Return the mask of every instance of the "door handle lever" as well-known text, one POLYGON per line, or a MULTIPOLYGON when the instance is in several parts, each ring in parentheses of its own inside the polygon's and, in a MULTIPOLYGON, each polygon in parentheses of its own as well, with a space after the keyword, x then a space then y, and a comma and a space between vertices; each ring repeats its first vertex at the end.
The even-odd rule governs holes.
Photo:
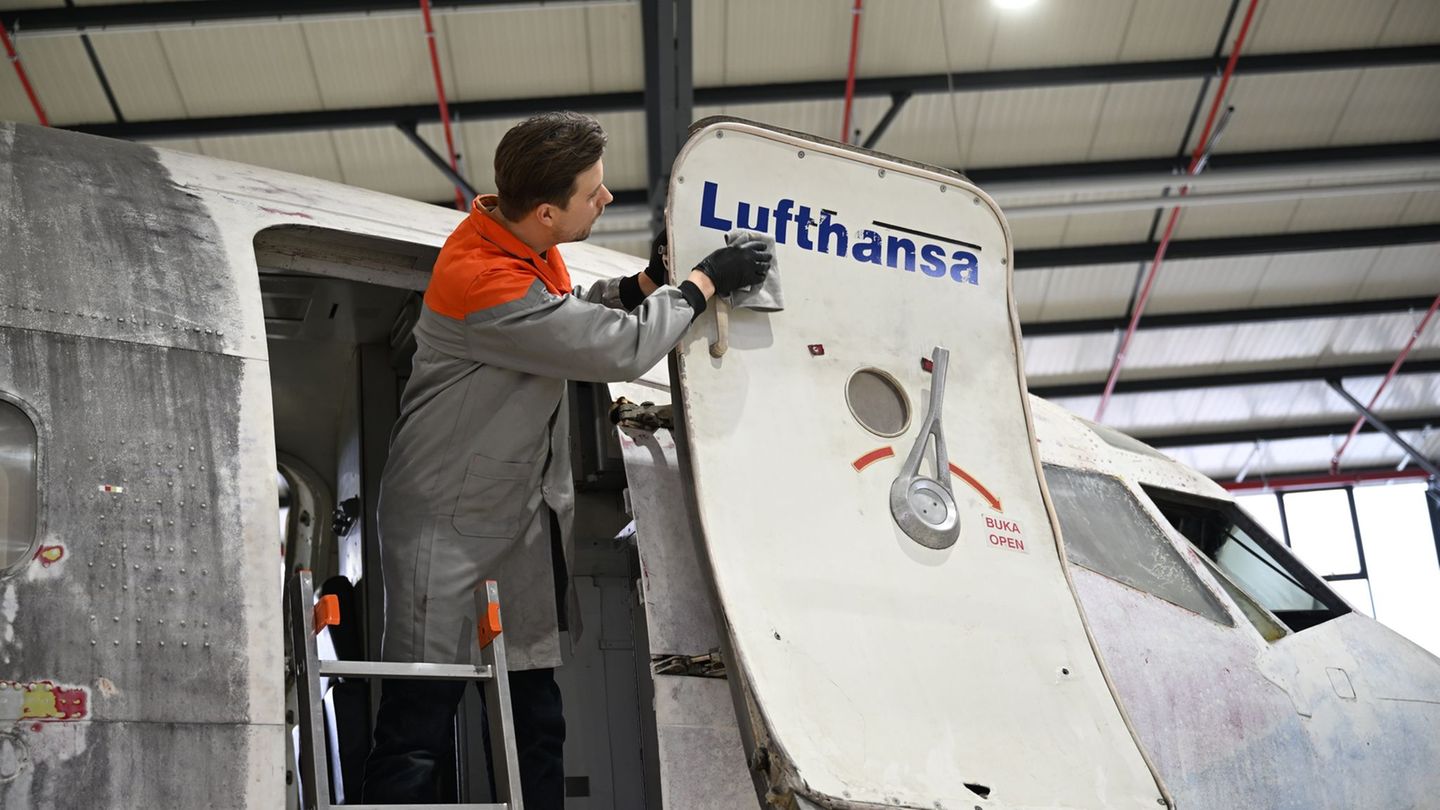
POLYGON ((899 527, 918 544, 934 549, 946 549, 957 541, 959 530, 958 508, 951 489, 949 464, 945 446, 942 419, 943 405, 949 354, 948 350, 938 346, 933 349, 932 361, 933 365, 930 401, 917 438, 898 476, 892 483, 889 495, 891 513, 899 527), (925 476, 920 471, 927 446, 933 437, 936 478, 925 476))

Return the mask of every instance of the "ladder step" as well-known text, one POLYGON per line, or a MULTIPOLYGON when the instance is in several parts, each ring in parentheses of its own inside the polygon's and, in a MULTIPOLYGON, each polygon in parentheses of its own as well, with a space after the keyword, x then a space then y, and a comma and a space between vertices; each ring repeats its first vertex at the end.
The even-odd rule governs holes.
MULTIPOLYGON (((320 660, 318 676, 325 677, 390 678, 444 680, 488 680, 494 678, 494 669, 489 665, 476 666, 461 664, 408 663, 330 660, 320 660)), ((454 805, 463 808, 503 808, 505 805, 454 805)))

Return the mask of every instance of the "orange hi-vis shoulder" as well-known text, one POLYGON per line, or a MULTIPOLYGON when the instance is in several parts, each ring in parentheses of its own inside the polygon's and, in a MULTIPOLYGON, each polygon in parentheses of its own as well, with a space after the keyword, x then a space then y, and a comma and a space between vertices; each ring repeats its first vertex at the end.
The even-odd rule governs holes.
POLYGON ((572 287, 568 271, 557 247, 551 247, 543 258, 503 226, 491 213, 499 201, 495 194, 476 197, 469 214, 448 238, 437 259, 424 298, 427 307, 446 317, 462 319, 475 312, 517 300, 539 279, 551 294, 564 295, 570 292, 572 287))

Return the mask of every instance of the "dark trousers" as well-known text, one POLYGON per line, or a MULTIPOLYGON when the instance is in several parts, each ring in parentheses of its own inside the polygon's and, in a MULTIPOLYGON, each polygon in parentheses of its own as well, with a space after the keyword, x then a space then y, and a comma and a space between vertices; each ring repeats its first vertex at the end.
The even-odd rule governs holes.
MULTIPOLYGON (((466 687, 466 682, 387 680, 383 684, 372 749, 366 762, 363 795, 364 803, 435 803, 441 799, 436 781, 437 767, 444 757, 453 756, 454 722, 457 707, 466 687)), ((563 746, 565 733, 561 696, 552 668, 509 673, 522 796, 527 810, 564 810, 563 746)))

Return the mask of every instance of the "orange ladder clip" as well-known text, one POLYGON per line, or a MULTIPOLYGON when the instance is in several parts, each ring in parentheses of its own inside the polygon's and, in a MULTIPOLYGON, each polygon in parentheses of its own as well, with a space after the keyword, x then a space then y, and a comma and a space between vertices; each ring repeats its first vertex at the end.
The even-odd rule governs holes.
POLYGON ((484 608, 477 617, 477 633, 480 649, 485 649, 497 638, 502 634, 503 630, 501 620, 497 584, 494 580, 487 580, 482 584, 484 608))
POLYGON ((332 594, 321 596, 314 606, 313 620, 314 632, 317 636, 327 626, 338 626, 341 620, 338 596, 332 594))

